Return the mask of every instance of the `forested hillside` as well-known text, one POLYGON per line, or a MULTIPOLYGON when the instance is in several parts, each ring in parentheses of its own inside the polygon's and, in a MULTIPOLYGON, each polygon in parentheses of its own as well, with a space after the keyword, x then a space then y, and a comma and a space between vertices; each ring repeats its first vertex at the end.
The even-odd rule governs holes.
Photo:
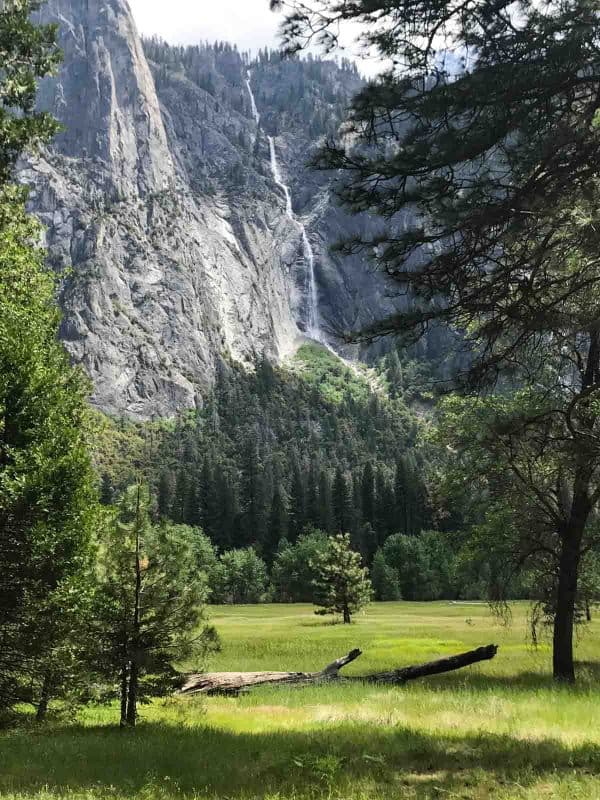
MULTIPOLYGON (((400 391, 390 396, 387 370, 356 372, 320 345, 305 345, 290 364, 278 369, 263 359, 253 373, 222 363, 214 390, 206 396, 202 408, 172 423, 128 428, 154 487, 158 516, 175 521, 201 527, 219 549, 254 545, 270 564, 281 538, 293 542, 307 528, 315 527, 327 532, 348 531, 369 564, 377 547, 392 533, 417 533, 431 525, 431 513, 424 478, 425 463, 420 433, 423 426, 405 402, 400 391)), ((118 460, 110 450, 102 456, 104 476, 103 485, 105 500, 112 500, 123 488, 123 476, 119 477, 118 460)))

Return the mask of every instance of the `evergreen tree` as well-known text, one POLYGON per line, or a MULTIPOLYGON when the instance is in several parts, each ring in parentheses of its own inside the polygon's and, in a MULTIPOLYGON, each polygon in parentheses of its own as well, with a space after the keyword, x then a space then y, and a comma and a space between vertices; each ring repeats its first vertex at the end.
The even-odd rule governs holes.
POLYGON ((44 264, 44 253, 33 244, 41 239, 39 227, 24 213, 25 190, 9 184, 18 156, 49 140, 57 128, 55 121, 35 110, 36 80, 50 74, 60 61, 55 26, 36 26, 32 14, 41 4, 33 1, 3 2, 0 12, 0 256, 0 709, 31 698, 31 679, 34 663, 45 673, 54 656, 63 662, 77 613, 79 579, 88 567, 90 536, 97 522, 95 484, 87 449, 88 422, 86 400, 89 387, 79 370, 73 369, 57 339, 59 315, 54 302, 55 280, 44 264))
POLYGON ((398 572, 386 563, 384 552, 379 548, 374 556, 371 571, 371 580, 373 588, 374 599, 378 601, 391 601, 400 599, 401 596, 398 572))
POLYGON ((319 492, 318 496, 319 504, 319 525, 321 529, 329 533, 334 533, 335 526, 332 503, 331 485, 329 473, 327 469, 322 468, 319 477, 319 492))
POLYGON ((243 472, 244 488, 243 501, 244 505, 243 528, 246 543, 263 543, 266 537, 267 527, 267 504, 264 463, 261 457, 259 445, 258 431, 253 431, 247 442, 242 468, 243 472))
POLYGON ((157 497, 157 508, 160 519, 165 519, 171 517, 173 507, 174 499, 175 483, 173 475, 170 470, 163 470, 160 475, 157 497))
POLYGON ((351 616, 365 606, 370 601, 372 589, 367 570, 361 566, 361 556, 352 550, 349 534, 339 534, 328 540, 326 550, 313 558, 312 566, 316 574, 314 581, 314 603, 322 608, 315 613, 324 614, 342 613, 344 624, 351 623, 351 616))
POLYGON ((178 677, 173 665, 175 660, 201 657, 215 641, 214 632, 208 628, 200 629, 207 589, 196 567, 189 527, 164 525, 151 526, 149 515, 149 496, 145 487, 139 485, 130 488, 123 499, 119 516, 107 534, 101 561, 102 575, 96 616, 98 637, 97 668, 107 678, 119 686, 122 726, 136 726, 138 704, 149 696, 159 695, 173 690, 178 677))
POLYGON ((188 521, 186 518, 186 512, 189 508, 188 500, 190 489, 190 483, 189 470, 184 467, 179 470, 176 477, 173 499, 173 503, 171 511, 171 519, 177 523, 183 523, 188 521))
POLYGON ((318 528, 320 522, 319 503, 319 478, 320 470, 316 461, 311 461, 307 482, 307 522, 318 528))
POLYGON ((109 475, 105 472, 103 472, 101 477, 100 490, 100 494, 99 498, 102 505, 109 506, 113 503, 115 493, 112 481, 109 475))
POLYGON ((332 495, 334 526, 334 530, 340 533, 344 531, 348 531, 352 528, 354 515, 352 505, 352 499, 347 482, 346 477, 342 469, 338 467, 335 472, 332 495))
POLYGON ((264 555, 268 565, 272 564, 279 545, 282 540, 287 540, 288 530, 288 517, 287 498, 281 485, 278 485, 273 496, 269 525, 269 531, 264 555))
POLYGON ((394 520, 394 500, 392 492, 388 485, 387 477, 381 465, 377 469, 375 478, 376 490, 375 531, 376 529, 378 543, 382 544, 391 530, 394 520))
POLYGON ((291 487, 290 508, 290 539, 292 542, 297 540, 304 530, 308 522, 307 515, 307 493, 303 475, 297 460, 293 466, 291 487))
POLYGON ((373 527, 375 524, 375 507, 376 503, 375 496, 375 479, 373 470, 373 466, 371 462, 367 462, 364 468, 362 477, 361 498, 362 517, 364 522, 369 524, 373 527))

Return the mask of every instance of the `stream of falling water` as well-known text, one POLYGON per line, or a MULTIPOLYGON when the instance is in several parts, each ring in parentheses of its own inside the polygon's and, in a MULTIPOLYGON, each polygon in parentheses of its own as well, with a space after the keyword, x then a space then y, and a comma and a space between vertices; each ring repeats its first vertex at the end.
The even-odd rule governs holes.
MULTIPOLYGON (((302 240, 303 257, 306 274, 306 297, 307 303, 306 328, 305 332, 307 336, 321 343, 326 343, 319 325, 318 302, 318 294, 316 285, 314 252, 307 233, 305 225, 294 214, 291 195, 289 187, 283 180, 277 157, 274 137, 268 136, 271 169, 274 181, 284 193, 286 204, 286 216, 300 229, 302 240)), ((248 69, 245 83, 250 97, 252 113, 256 124, 260 125, 260 116, 251 85, 251 73, 248 69)))

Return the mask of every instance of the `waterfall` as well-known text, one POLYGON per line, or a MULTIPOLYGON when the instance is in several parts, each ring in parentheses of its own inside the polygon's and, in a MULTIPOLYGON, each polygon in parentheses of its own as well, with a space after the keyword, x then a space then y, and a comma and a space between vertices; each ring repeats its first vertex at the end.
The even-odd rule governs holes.
MULTIPOLYGON (((286 205, 286 215, 297 226, 301 233, 303 257, 306 275, 306 288, 305 292, 307 305, 307 312, 305 324, 307 336, 320 342, 324 343, 324 338, 319 326, 318 301, 318 296, 315 273, 315 263, 314 252, 307 233, 306 227, 294 214, 290 189, 288 185, 283 180, 277 157, 274 137, 268 136, 271 169, 274 181, 284 194, 286 205)), ((258 126, 260 123, 260 116, 251 85, 251 73, 248 69, 247 73, 246 84, 250 98, 253 117, 258 126)))
POLYGON ((260 125, 260 114, 258 111, 253 92, 251 86, 251 73, 248 69, 245 83, 247 87, 251 102, 252 115, 257 125, 260 125))

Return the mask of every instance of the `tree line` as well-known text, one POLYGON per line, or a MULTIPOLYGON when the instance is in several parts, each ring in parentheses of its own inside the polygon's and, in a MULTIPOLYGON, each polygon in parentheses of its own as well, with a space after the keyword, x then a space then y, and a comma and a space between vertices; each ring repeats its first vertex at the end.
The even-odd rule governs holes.
MULTIPOLYGON (((366 565, 370 565, 375 552, 392 533, 415 534, 431 526, 432 511, 425 479, 426 457, 419 444, 419 422, 400 397, 390 398, 387 391, 372 392, 365 379, 357 378, 347 366, 318 346, 306 345, 296 359, 296 372, 276 367, 263 358, 253 373, 225 363, 220 366, 214 388, 201 410, 170 425, 158 425, 145 455, 149 479, 156 497, 158 518, 202 528, 219 550, 254 546, 270 567, 281 539, 294 543, 308 526, 330 533, 350 533, 353 547, 362 554, 366 565)), ((118 477, 109 461, 104 465, 103 498, 109 504, 129 477, 118 477)))

